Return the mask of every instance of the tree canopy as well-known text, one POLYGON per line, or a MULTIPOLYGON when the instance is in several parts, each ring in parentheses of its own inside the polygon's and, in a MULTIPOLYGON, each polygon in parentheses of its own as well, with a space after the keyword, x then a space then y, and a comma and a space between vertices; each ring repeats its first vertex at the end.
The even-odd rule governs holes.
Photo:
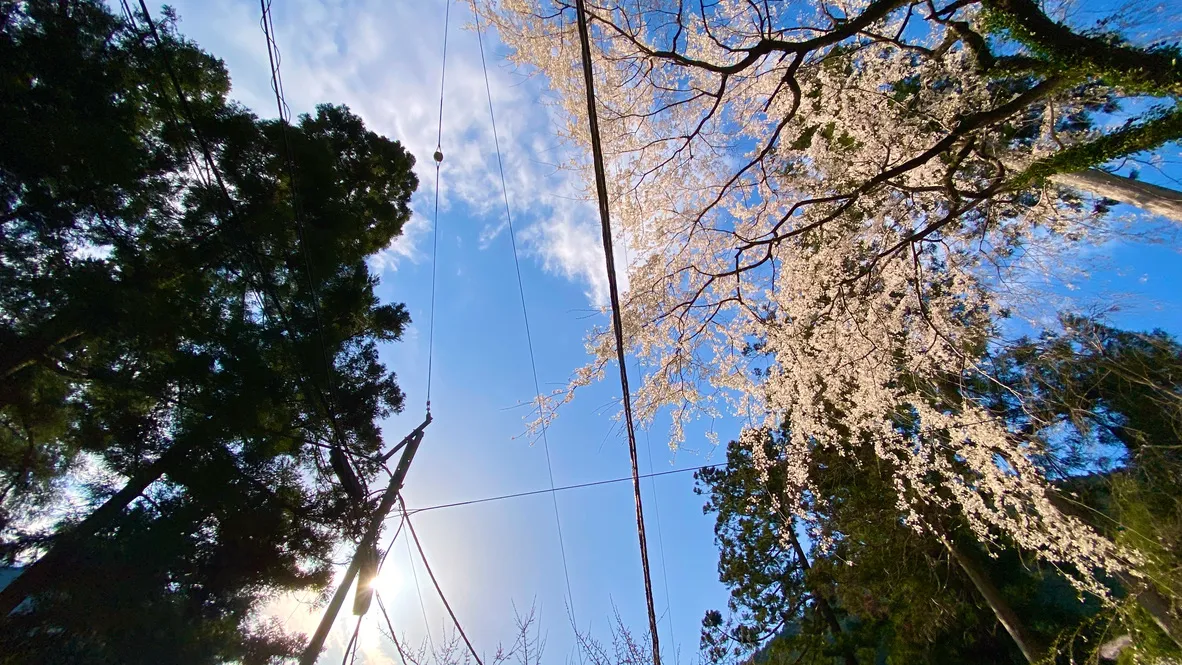
MULTIPOLYGON (((959 383, 994 380, 985 361, 1009 304, 1002 286, 1037 246, 1065 246, 1103 236, 1117 225, 1110 200, 1058 185, 1063 177, 1111 167, 1120 158, 1150 158, 1181 135, 1182 59, 1174 42, 1138 41, 1141 26, 1111 22, 1071 25, 1034 0, 814 2, 586 2, 614 229, 635 258, 623 307, 624 338, 646 374, 635 407, 643 420, 666 408, 674 417, 673 439, 691 418, 728 413, 772 429, 789 420, 788 453, 777 458, 795 498, 815 490, 807 471, 811 456, 847 445, 851 431, 869 435, 876 456, 888 460, 911 519, 920 514, 919 497, 939 497, 982 542, 1005 538, 1072 573, 1074 584, 1104 594, 1104 575, 1138 566, 1117 544, 1051 503, 1046 494, 1049 479, 1023 440, 1012 435, 1005 420, 959 383), (907 437, 898 434, 900 418, 908 420, 907 437)), ((589 140, 574 3, 558 0, 484 2, 484 12, 511 48, 514 61, 543 73, 554 88, 568 138, 582 148, 589 140)), ((615 355, 611 332, 600 330, 591 343, 594 360, 575 375, 564 398, 602 374, 615 355)), ((771 464, 754 448, 757 468, 771 464)))
POLYGON ((382 442, 378 420, 403 407, 403 393, 378 356, 378 343, 398 339, 410 318, 403 306, 379 302, 365 258, 388 245, 408 220, 414 160, 399 143, 372 132, 347 107, 324 105, 293 123, 261 119, 228 99, 231 84, 223 63, 177 33, 174 17, 118 16, 98 0, 0 2, 0 293, 0 541, 6 561, 26 567, 1 593, 3 662, 263 662, 293 653, 300 640, 258 620, 259 603, 282 591, 323 588, 331 579, 329 555, 336 544, 361 533, 371 509, 363 490, 377 471, 382 442))
POLYGON ((807 468, 812 491, 800 498, 790 492, 784 464, 757 467, 758 454, 776 462, 789 453, 790 423, 753 443, 730 442, 726 467, 699 472, 699 491, 707 495, 706 511, 715 513, 720 578, 732 592, 728 615, 707 613, 702 644, 713 660, 725 663, 752 653, 771 662, 834 662, 844 649, 860 662, 1096 662, 1106 644, 1121 643, 1129 663, 1179 655, 1171 608, 1158 615, 1158 598, 1170 598, 1178 586, 1174 574, 1182 555, 1177 546, 1178 447, 1178 394, 1182 347, 1163 333, 1140 334, 1117 330, 1082 317, 1066 317, 1064 332, 1022 341, 991 357, 1007 384, 980 383, 981 392, 992 394, 994 409, 1044 452, 1038 461, 1054 480, 1050 488, 1054 503, 1144 558, 1145 579, 1118 576, 1107 580, 1111 593, 1101 598, 1078 595, 1062 570, 1041 563, 1012 541, 1000 537, 987 544, 976 543, 962 513, 947 510, 937 496, 923 502, 901 501, 890 461, 877 455, 869 439, 853 436, 841 450, 816 449, 807 468), (918 532, 906 523, 916 505, 927 528, 918 532), (840 621, 821 621, 825 605, 840 621), (1011 391, 1028 395, 1020 403, 1011 391))

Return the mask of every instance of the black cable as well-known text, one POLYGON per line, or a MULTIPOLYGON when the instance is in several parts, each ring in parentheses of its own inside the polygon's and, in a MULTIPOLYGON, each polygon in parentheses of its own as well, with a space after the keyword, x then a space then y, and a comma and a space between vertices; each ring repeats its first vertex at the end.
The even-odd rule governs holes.
POLYGON ((647 428, 645 431, 646 445, 650 466, 650 485, 653 497, 653 506, 655 515, 658 538, 658 546, 661 562, 663 581, 667 605, 666 613, 670 632, 669 639, 674 640, 672 610, 667 571, 667 563, 663 541, 663 534, 659 509, 660 502, 655 479, 652 475, 654 467, 651 446, 651 441, 647 428))
POLYGON ((585 0, 576 0, 577 23, 580 40, 583 70, 587 101, 589 126, 603 242, 620 378, 632 473, 638 538, 640 549, 652 646, 653 665, 660 665, 659 635, 653 596, 638 465, 636 440, 626 362, 618 289, 615 272, 606 177, 595 101, 594 82, 585 4, 585 0))
POLYGON ((289 196, 296 228, 296 237, 301 251, 325 374, 327 384, 327 394, 313 384, 325 405, 333 431, 339 445, 346 454, 350 452, 341 434, 333 397, 334 393, 333 366, 327 346, 313 267, 307 244, 303 217, 299 199, 294 153, 287 129, 290 119, 290 111, 284 96, 280 66, 281 60, 270 10, 271 0, 260 0, 261 24, 267 43, 272 84, 279 116, 279 124, 285 155, 285 164, 289 181, 289 196))
POLYGON ((412 522, 406 512, 405 503, 400 494, 399 499, 401 509, 406 518, 406 523, 425 568, 440 598, 458 631, 478 665, 483 665, 482 660, 476 651, 451 607, 442 590, 429 564, 412 522))
MULTIPOLYGON (((667 562, 663 540, 663 532, 659 510, 660 502, 655 479, 650 475, 650 486, 653 498, 652 503, 656 520, 656 528, 658 536, 658 547, 661 564, 661 569, 667 605, 665 614, 670 631, 669 636, 670 640, 674 640, 673 625, 674 625, 667 571, 667 562)), ((646 450, 650 467, 650 474, 654 472, 655 466, 653 459, 649 429, 645 429, 646 450)), ((631 265, 628 249, 628 244, 626 240, 622 244, 626 269, 631 265)), ((641 380, 643 384, 644 379, 640 364, 636 363, 637 370, 641 373, 641 380)))
MULTIPOLYGON (((509 231, 523 318, 535 394, 538 404, 544 453, 547 467, 550 489, 554 490, 555 484, 548 442, 548 427, 544 410, 528 312, 519 257, 510 207, 498 135, 483 43, 479 14, 474 0, 472 6, 484 80, 501 184, 507 224, 509 231)), ((553 506, 568 602, 572 623, 577 627, 577 623, 560 515, 556 494, 552 492, 553 506)), ((582 654, 580 650, 579 658, 582 663, 582 654)))
MULTIPOLYGON (((139 0, 139 4, 154 42, 164 61, 167 76, 178 98, 182 114, 198 143, 207 167, 212 175, 225 202, 227 210, 231 217, 236 216, 235 204, 214 160, 211 148, 197 125, 193 111, 175 69, 170 55, 162 40, 146 4, 145 0, 139 0)), ((280 300, 271 290, 270 285, 264 283, 255 287, 272 300, 284 331, 293 339, 290 322, 280 300)), ((337 440, 344 446, 343 439, 337 427, 336 419, 322 393, 314 386, 313 392, 320 394, 321 400, 325 402, 325 408, 329 410, 328 416, 330 425, 337 440)), ((257 265, 256 270, 261 280, 264 276, 264 271, 257 265)), ((128 16, 134 27, 134 16, 128 16)), ((265 304, 261 309, 266 317, 265 304)), ((299 382, 304 383, 304 378, 301 374, 299 382)), ((263 298, 259 297, 261 306, 263 298)))
POLYGON ((430 414, 430 401, 433 371, 433 341, 436 289, 437 261, 439 226, 440 169, 443 157, 441 145, 446 69, 447 43, 447 36, 450 18, 450 11, 451 1, 447 0, 445 4, 445 18, 441 75, 437 139, 437 146, 434 154, 435 164, 435 192, 433 228, 432 255, 431 294, 430 300, 428 366, 426 396, 426 411, 430 414))
POLYGON ((219 172, 216 168, 212 155, 212 151, 204 137, 198 129, 194 120, 195 116, 181 85, 167 50, 163 48, 163 44, 147 6, 145 0, 139 0, 139 4, 154 40, 164 59, 168 76, 177 94, 182 111, 195 135, 206 162, 209 167, 224 198, 229 202, 233 200, 219 172))
POLYGON ((381 566, 385 564, 384 563, 390 552, 393 548, 397 539, 403 528, 405 523, 405 519, 400 521, 399 525, 394 534, 386 550, 382 555, 379 561, 378 570, 380 575, 381 566))
MULTIPOLYGON (((408 562, 412 571, 412 575, 420 605, 421 612, 423 617, 428 644, 435 659, 439 660, 431 632, 419 581, 417 575, 417 571, 414 562, 414 558, 409 539, 405 540, 408 553, 408 562)), ((405 509, 404 505, 402 511, 405 517, 405 509)))
POLYGON ((403 665, 408 665, 408 661, 400 643, 397 638, 387 611, 380 595, 375 591, 375 596, 380 610, 386 622, 390 632, 390 637, 395 646, 403 665))
POLYGON ((355 661, 361 622, 364 617, 358 616, 355 628, 350 639, 346 647, 342 661, 342 665, 351 665, 355 661))
MULTIPOLYGON (((184 134, 177 112, 167 100, 167 95, 158 77, 152 76, 152 83, 161 104, 167 111, 167 122, 179 137, 184 134)), ((212 186, 207 180, 199 162, 193 152, 192 147, 188 141, 184 141, 183 148, 190 164, 200 183, 205 187, 212 186)), ((136 35, 141 37, 140 42, 142 46, 142 37, 128 0, 121 0, 121 5, 128 25, 136 35)))
MULTIPOLYGON (((550 493, 632 481, 632 476, 569 485, 548 489, 535 490, 436 505, 408 510, 406 515, 411 515, 434 510, 465 506, 550 493)), ((655 478, 663 476, 717 468, 725 464, 719 463, 688 468, 678 469, 641 475, 640 478, 655 478)))

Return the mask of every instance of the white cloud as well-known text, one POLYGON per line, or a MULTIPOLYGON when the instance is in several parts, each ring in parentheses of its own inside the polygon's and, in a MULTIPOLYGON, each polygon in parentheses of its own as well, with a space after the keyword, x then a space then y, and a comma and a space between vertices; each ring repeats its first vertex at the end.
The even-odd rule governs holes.
MULTIPOLYGON (((295 0, 273 5, 272 12, 281 54, 286 99, 294 114, 311 111, 317 102, 345 103, 374 130, 400 141, 416 156, 420 187, 413 203, 413 217, 400 238, 370 262, 376 270, 395 271, 401 262, 422 260, 434 206, 435 173, 432 155, 436 146, 445 2, 390 3, 383 0, 295 0)), ((582 199, 578 175, 555 168, 568 148, 555 139, 554 122, 539 99, 547 94, 543 81, 511 72, 501 56, 505 49, 494 34, 484 34, 485 53, 510 206, 524 253, 537 258, 548 271, 582 283, 593 302, 606 302, 606 287, 593 205, 582 199)), ((463 2, 451 4, 444 100, 440 207, 446 211, 461 202, 482 218, 479 245, 485 248, 505 230, 504 205, 476 32, 470 29, 471 11, 463 2)), ((258 6, 249 0, 180 0, 181 30, 226 62, 235 80, 234 96, 264 116, 274 115, 265 42, 259 25, 258 6)))
POLYGON ((531 249, 541 258, 546 269, 560 274, 569 279, 585 284, 587 288, 586 295, 593 305, 600 306, 608 303, 608 289, 600 229, 592 220, 562 213, 567 211, 558 211, 558 214, 529 227, 522 234, 531 249))
POLYGON ((402 229, 402 234, 393 241, 389 246, 370 257, 368 262, 371 270, 377 273, 396 271, 402 261, 409 261, 417 263, 425 258, 418 250, 419 242, 429 235, 431 230, 430 217, 421 213, 418 205, 412 205, 412 217, 402 229))

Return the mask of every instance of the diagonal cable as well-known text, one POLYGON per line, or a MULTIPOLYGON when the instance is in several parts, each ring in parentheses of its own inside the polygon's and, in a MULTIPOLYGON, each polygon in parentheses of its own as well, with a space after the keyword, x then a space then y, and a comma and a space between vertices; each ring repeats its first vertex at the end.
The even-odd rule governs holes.
POLYGON ((605 259, 613 323, 632 473, 638 538, 639 542, 652 647, 653 665, 660 665, 659 635, 653 596, 637 455, 637 450, 630 391, 628 381, 619 297, 614 261, 606 178, 595 99, 593 70, 591 61, 590 42, 584 0, 576 0, 577 23, 580 40, 584 81, 586 89, 588 116, 605 259))
POLYGON ((445 3, 445 17, 439 103, 439 107, 436 150, 434 154, 435 166, 434 216, 433 220, 432 263, 430 306, 429 320, 428 365, 426 395, 426 411, 430 414, 433 365, 434 318, 435 312, 439 226, 440 169, 443 158, 441 143, 447 56, 447 36, 450 17, 450 8, 451 4, 450 0, 445 3))
MULTIPOLYGON (((413 539, 421 560, 436 590, 439 597, 452 620, 457 630, 467 646, 477 665, 483 665, 482 660, 474 648, 443 592, 430 566, 420 541, 408 515, 405 521, 413 539)), ((399 502, 403 515, 407 514, 405 503, 400 495, 399 502)))
POLYGON ((395 632, 390 618, 380 594, 375 592, 375 596, 380 610, 384 618, 390 633, 391 640, 395 646, 403 665, 409 665, 408 660, 395 632))
MULTIPOLYGON (((510 237, 532 376, 541 422, 541 431, 559 545, 563 569, 567 600, 572 622, 577 629, 577 623, 570 581, 569 570, 557 497, 553 491, 555 484, 548 439, 548 427, 541 393, 534 348, 513 221, 507 192, 507 188, 487 68, 479 14, 474 0, 472 6, 484 80, 504 205, 506 221, 510 237)), ((582 651, 578 655, 582 663, 582 651)))
POLYGON ((323 392, 318 385, 312 384, 324 403, 337 443, 347 455, 352 452, 343 437, 336 414, 333 365, 327 345, 313 266, 306 236, 306 229, 298 193, 297 172, 294 153, 288 131, 290 120, 290 110, 285 100, 280 66, 281 60, 271 13, 271 0, 260 0, 261 19, 260 23, 266 37, 271 77, 271 85, 275 96, 289 185, 288 189, 297 238, 304 264, 304 269, 328 390, 323 392))
MULTIPOLYGON (((423 618, 428 644, 434 657, 438 662, 438 656, 430 629, 429 622, 419 581, 412 551, 409 539, 404 539, 408 553, 408 562, 412 571, 412 575, 423 618)), ((405 515, 405 508, 403 508, 403 515, 405 515)))
MULTIPOLYGON (((145 1, 139 0, 138 3, 157 50, 161 54, 167 77, 177 96, 184 123, 187 124, 197 142, 208 171, 212 176, 225 203, 228 215, 232 218, 237 217, 237 211, 235 203, 213 157, 213 150, 198 126, 191 106, 180 81, 168 50, 165 46, 145 1)), ((255 269, 262 283, 253 286, 272 301, 283 329, 290 338, 294 339, 289 319, 278 296, 272 290, 274 285, 266 283, 265 271, 257 264, 255 269)), ((343 442, 334 413, 329 402, 315 384, 311 384, 309 392, 318 394, 327 412, 329 423, 337 440, 343 442)), ((136 29, 134 16, 124 1, 123 6, 132 27, 136 29)), ((306 383, 301 372, 298 379, 307 391, 310 381, 306 383)), ((260 296, 261 309, 266 317, 266 308, 260 296)), ((245 254, 254 258, 257 263, 257 258, 249 250, 245 254)))
POLYGON ((654 466, 650 439, 647 427, 645 431, 646 445, 650 469, 648 476, 653 497, 653 504, 658 540, 658 549, 661 562, 661 567, 663 582, 667 605, 666 616, 670 632, 669 636, 670 640, 674 640, 672 610, 667 571, 667 566, 659 508, 660 502, 657 490, 656 478, 657 474, 654 470, 654 466))

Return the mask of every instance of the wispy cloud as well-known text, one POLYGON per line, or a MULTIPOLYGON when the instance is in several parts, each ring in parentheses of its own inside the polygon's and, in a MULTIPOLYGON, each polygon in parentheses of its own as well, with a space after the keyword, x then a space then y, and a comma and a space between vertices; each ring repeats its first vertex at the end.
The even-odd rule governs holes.
POLYGON ((586 286, 586 295, 592 304, 599 306, 608 303, 608 287, 599 226, 565 214, 565 210, 557 210, 555 214, 527 228, 522 233, 533 253, 540 258, 545 268, 586 286))
MULTIPOLYGON (((395 271, 402 262, 422 260, 434 210, 435 166, 432 157, 438 137, 440 79, 443 69, 444 2, 393 3, 377 0, 297 0, 273 5, 287 100, 294 113, 307 112, 323 101, 346 104, 374 130, 402 142, 417 158, 416 171, 421 184, 412 206, 414 216, 399 239, 370 262, 377 271, 395 271)), ((553 273, 582 283, 594 303, 607 300, 594 207, 580 197, 575 175, 555 168, 568 148, 558 143, 548 109, 537 102, 546 92, 544 81, 511 71, 501 56, 505 49, 493 33, 483 35, 509 203, 524 251, 553 273)), ((500 178, 480 55, 468 5, 459 1, 451 6, 441 144, 445 158, 440 173, 440 207, 445 213, 460 204, 480 218, 479 246, 486 247, 506 231, 500 178)), ((203 35, 198 41, 227 61, 235 78, 234 96, 264 115, 273 115, 265 44, 260 31, 257 5, 245 0, 213 0, 199 4, 181 3, 182 31, 193 25, 215 32, 220 43, 211 45, 203 35)))

